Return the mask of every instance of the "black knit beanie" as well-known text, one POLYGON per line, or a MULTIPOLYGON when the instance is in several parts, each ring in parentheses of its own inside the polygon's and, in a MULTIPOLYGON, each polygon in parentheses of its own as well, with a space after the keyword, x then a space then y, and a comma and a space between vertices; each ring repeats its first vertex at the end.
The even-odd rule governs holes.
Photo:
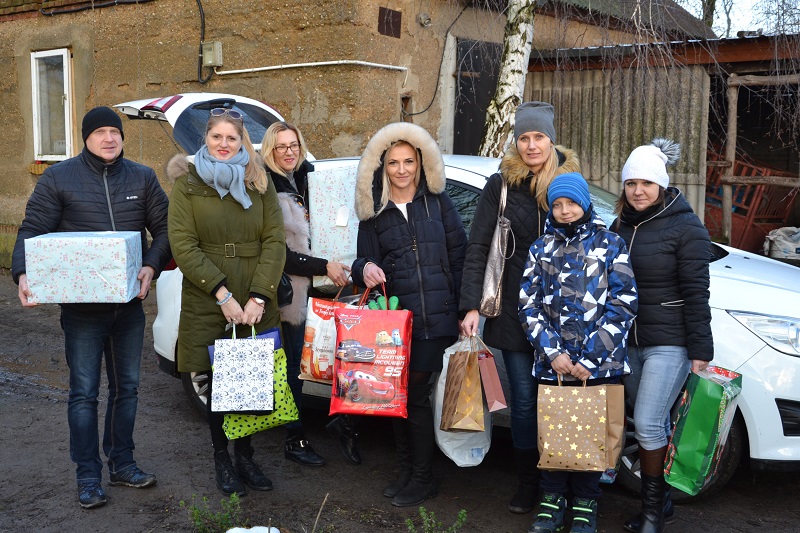
POLYGON ((89 135, 97 129, 103 127, 113 127, 118 128, 124 141, 124 135, 121 118, 115 111, 108 107, 101 106, 93 109, 86 113, 82 122, 82 136, 84 143, 89 135))

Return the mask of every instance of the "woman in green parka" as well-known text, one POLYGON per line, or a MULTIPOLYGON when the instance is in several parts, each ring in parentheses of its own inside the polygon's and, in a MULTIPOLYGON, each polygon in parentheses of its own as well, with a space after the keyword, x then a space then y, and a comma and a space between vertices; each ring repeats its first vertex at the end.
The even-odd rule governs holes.
POLYGON ((285 260, 285 246, 283 220, 274 185, 268 180, 242 121, 242 116, 235 110, 217 108, 211 110, 204 142, 191 164, 182 156, 175 156, 168 166, 168 175, 176 179, 171 196, 169 210, 169 240, 175 260, 183 273, 182 298, 177 354, 177 367, 180 372, 207 373, 209 386, 208 417, 213 444, 217 487, 225 494, 244 494, 247 486, 257 490, 270 490, 273 486, 254 461, 249 436, 234 440, 235 467, 228 453, 228 440, 222 427, 224 413, 211 411, 211 388, 213 384, 208 348, 216 339, 231 335, 224 329, 229 322, 239 326, 238 337, 249 335, 253 324, 258 332, 280 325, 276 293, 285 260))

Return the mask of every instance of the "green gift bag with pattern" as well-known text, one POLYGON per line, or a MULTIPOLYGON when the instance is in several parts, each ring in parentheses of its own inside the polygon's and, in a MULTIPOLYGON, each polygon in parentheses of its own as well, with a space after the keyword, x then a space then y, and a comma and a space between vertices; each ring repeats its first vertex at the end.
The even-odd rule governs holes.
POLYGON ((272 413, 265 415, 254 415, 234 413, 227 413, 224 417, 223 428, 227 437, 231 439, 236 439, 250 435, 260 431, 273 428, 299 419, 299 413, 287 380, 287 360, 283 348, 274 351, 274 370, 273 374, 274 384, 274 407, 272 413))
POLYGON ((677 421, 668 449, 664 470, 666 480, 671 485, 691 495, 695 495, 714 478, 735 413, 737 401, 742 385, 741 374, 719 367, 710 366, 700 374, 690 373, 685 391, 680 401, 677 421))

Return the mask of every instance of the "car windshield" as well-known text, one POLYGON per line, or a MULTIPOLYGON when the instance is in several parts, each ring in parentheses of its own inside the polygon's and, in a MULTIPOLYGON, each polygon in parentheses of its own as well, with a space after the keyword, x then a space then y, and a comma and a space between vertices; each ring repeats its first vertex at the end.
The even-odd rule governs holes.
POLYGON ((262 108, 249 104, 237 102, 231 99, 213 100, 197 103, 183 111, 176 121, 174 128, 174 137, 176 141, 188 154, 195 154, 204 141, 205 130, 210 110, 216 108, 235 109, 244 115, 244 125, 253 143, 259 145, 267 129, 275 121, 275 117, 262 108))
POLYGON ((589 189, 592 200, 592 204, 596 212, 609 228, 617 216, 614 213, 614 208, 618 197, 612 193, 592 184, 589 184, 589 189))

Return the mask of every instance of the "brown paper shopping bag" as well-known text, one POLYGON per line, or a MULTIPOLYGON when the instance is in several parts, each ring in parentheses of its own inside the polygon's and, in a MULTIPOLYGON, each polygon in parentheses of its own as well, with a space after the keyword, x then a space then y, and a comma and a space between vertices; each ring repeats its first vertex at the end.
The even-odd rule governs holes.
POLYGON ((464 344, 466 349, 457 351, 450 360, 445 388, 440 429, 444 431, 484 431, 484 409, 477 352, 474 340, 464 344))
POLYGON ((538 467, 545 470, 590 471, 603 471, 615 467, 623 444, 624 421, 624 390, 622 385, 603 385, 587 386, 561 386, 539 385, 537 404, 540 460, 538 467))

